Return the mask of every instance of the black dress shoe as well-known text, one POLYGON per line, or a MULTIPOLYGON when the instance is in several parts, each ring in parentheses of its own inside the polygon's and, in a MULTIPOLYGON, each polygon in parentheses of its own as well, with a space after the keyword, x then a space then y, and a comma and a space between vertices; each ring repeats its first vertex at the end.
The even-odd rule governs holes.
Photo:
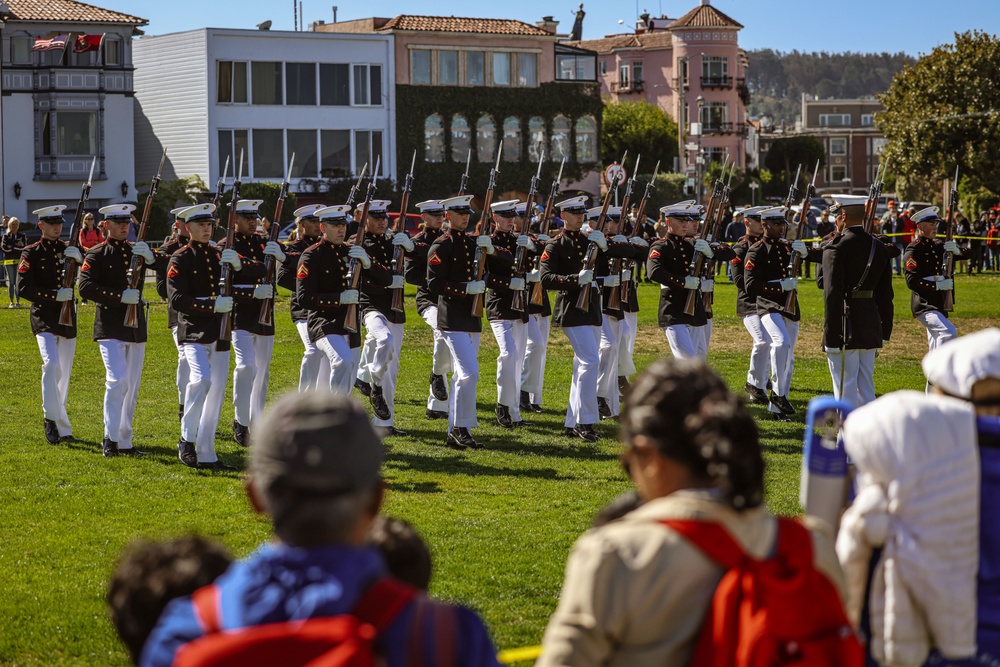
POLYGON ((752 402, 765 405, 769 402, 765 390, 759 388, 748 382, 746 382, 744 390, 752 402))
POLYGON ((398 437, 407 436, 406 432, 393 426, 375 426, 374 429, 379 438, 383 439, 387 437, 398 437))
POLYGON ((448 400, 448 394, 446 381, 444 376, 431 373, 430 378, 430 390, 433 397, 440 401, 448 400))
POLYGON ((542 413, 543 411, 542 407, 539 404, 535 403, 534 404, 530 404, 530 411, 534 413, 542 413))
POLYGON ((597 402, 599 415, 601 419, 609 419, 612 415, 611 409, 606 398, 598 397, 597 402))
POLYGON ((513 421, 511 417, 507 406, 498 404, 495 409, 498 424, 504 428, 510 429, 514 427, 513 421))
POLYGON ((198 469, 205 470, 220 471, 218 472, 235 471, 239 468, 224 463, 220 460, 212 462, 197 462, 196 467, 198 469))
POLYGON ((180 439, 178 443, 178 458, 184 465, 195 469, 198 465, 197 457, 194 443, 180 439))
POLYGON ((236 420, 234 418, 233 425, 233 436, 236 443, 243 447, 247 447, 249 443, 249 431, 248 427, 241 424, 236 420))
POLYGON ((516 428, 523 428, 529 426, 530 424, 529 422, 522 420, 517 421, 513 422, 513 427, 516 428))
POLYGON ((529 393, 525 391, 521 391, 519 399, 519 409, 522 411, 532 411, 530 397, 529 393))
POLYGON ((791 418, 783 412, 778 412, 776 413, 770 413, 775 421, 782 422, 792 422, 791 418))
POLYGON ((391 413, 383 395, 382 387, 372 383, 369 397, 371 406, 376 417, 383 420, 387 420, 391 417, 391 413))
POLYGON ((459 433, 458 428, 452 431, 449 431, 446 437, 445 445, 448 447, 459 450, 464 450, 469 448, 469 445, 465 443, 459 433))
POLYGON ((102 452, 104 457, 117 457, 119 454, 118 444, 107 437, 104 437, 102 444, 102 452))
POLYGON ((618 384, 619 392, 623 395, 627 393, 630 388, 630 384, 628 380, 628 377, 624 375, 620 375, 618 378, 618 384))
POLYGON ((448 412, 427 409, 425 414, 427 418, 432 420, 441 419, 448 419, 448 412))
POLYGON ((575 427, 567 427, 565 430, 565 435, 572 437, 578 437, 588 442, 597 442, 599 438, 592 425, 582 424, 575 427))
POLYGON ((371 386, 370 384, 359 379, 355 379, 354 388, 358 390, 361 394, 369 398, 371 394, 371 386))
POLYGON ((183 419, 184 411, 184 407, 183 403, 179 403, 178 414, 178 419, 181 420, 183 419))
POLYGON ((58 444, 60 441, 60 437, 58 433, 58 428, 53 420, 45 419, 44 422, 44 431, 46 440, 50 444, 58 444))
POLYGON ((787 415, 795 414, 796 410, 790 403, 786 397, 777 395, 772 391, 769 397, 771 403, 782 412, 787 415))
POLYGON ((472 436, 468 428, 464 427, 455 427, 448 435, 449 443, 455 443, 460 445, 460 449, 470 448, 473 449, 483 449, 483 445, 477 442, 472 436))
POLYGON ((145 456, 147 453, 133 448, 124 449, 120 448, 118 450, 118 454, 123 456, 140 457, 145 456))
POLYGON ((72 442, 76 440, 75 439, 74 437, 71 433, 70 435, 66 435, 62 436, 59 437, 59 442, 62 443, 72 442))

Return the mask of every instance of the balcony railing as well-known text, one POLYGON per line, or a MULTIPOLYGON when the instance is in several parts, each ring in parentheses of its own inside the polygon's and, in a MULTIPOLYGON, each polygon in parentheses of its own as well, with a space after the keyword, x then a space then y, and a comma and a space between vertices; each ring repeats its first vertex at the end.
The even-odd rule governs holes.
POLYGON ((702 132, 705 134, 742 134, 744 125, 730 122, 715 122, 713 123, 703 123, 702 128, 702 132))
POLYGON ((612 92, 619 93, 639 93, 643 91, 643 81, 632 81, 625 84, 624 85, 618 82, 611 82, 611 88, 612 92))
POLYGON ((701 76, 701 88, 728 88, 732 87, 734 81, 733 77, 728 76, 701 76))

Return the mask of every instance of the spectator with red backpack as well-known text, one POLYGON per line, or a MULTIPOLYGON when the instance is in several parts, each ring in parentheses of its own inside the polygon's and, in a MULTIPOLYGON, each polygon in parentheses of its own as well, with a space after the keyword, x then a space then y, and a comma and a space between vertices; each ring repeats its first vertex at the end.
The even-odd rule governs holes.
POLYGON ((483 622, 468 609, 430 601, 417 589, 389 577, 379 550, 365 543, 383 502, 385 486, 380 474, 385 451, 361 406, 351 398, 323 392, 286 394, 262 419, 252 441, 247 489, 252 507, 271 518, 275 539, 247 558, 234 564, 215 583, 169 604, 142 651, 141 665, 188 667, 215 665, 375 665, 376 657, 389 667, 413 664, 414 655, 422 656, 424 665, 496 666, 495 651, 483 622))
POLYGON ((698 360, 661 360, 648 367, 632 384, 621 419, 622 462, 644 503, 619 518, 588 532, 579 539, 570 555, 559 605, 545 632, 539 667, 609 665, 649 666, 658 665, 832 665, 861 667, 864 651, 850 628, 842 602, 843 577, 834 552, 831 528, 819 520, 776 519, 764 509, 764 463, 754 418, 715 372, 698 360))

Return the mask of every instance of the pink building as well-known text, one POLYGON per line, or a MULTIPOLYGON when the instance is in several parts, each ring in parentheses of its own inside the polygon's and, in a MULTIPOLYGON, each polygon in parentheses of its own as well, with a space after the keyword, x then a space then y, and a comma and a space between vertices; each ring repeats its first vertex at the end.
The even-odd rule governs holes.
POLYGON ((698 151, 702 150, 705 160, 722 161, 727 152, 741 168, 746 168, 746 105, 750 99, 745 83, 746 54, 738 45, 738 32, 744 26, 711 5, 709 0, 701 0, 701 4, 679 18, 641 16, 634 32, 608 36, 602 39, 569 42, 573 45, 598 52, 598 77, 603 95, 612 101, 645 101, 658 106, 677 120, 681 130, 678 169, 695 176, 698 151))

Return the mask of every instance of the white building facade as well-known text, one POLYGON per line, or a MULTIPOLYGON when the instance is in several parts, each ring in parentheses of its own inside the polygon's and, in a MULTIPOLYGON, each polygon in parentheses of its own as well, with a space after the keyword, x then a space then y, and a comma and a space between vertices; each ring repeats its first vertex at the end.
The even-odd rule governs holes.
POLYGON ((2 122, 2 152, 0 206, 4 213, 20 218, 25 226, 35 223, 31 210, 54 204, 67 204, 71 216, 93 161, 97 157, 88 209, 135 198, 133 127, 133 86, 132 37, 147 20, 69 0, 54 0, 44 3, 8 0, 2 28, 2 65, 0 111, 2 122), (66 48, 52 51, 31 51, 36 40, 58 35, 70 35, 66 48), (97 50, 77 52, 76 41, 78 36, 103 37, 97 50))
POLYGON ((382 156, 381 178, 395 178, 395 114, 393 36, 209 28, 139 39, 135 44, 135 143, 137 179, 148 180, 155 172, 163 147, 168 149, 164 178, 200 177, 213 191, 227 157, 232 157, 226 182, 232 184, 237 156, 244 150, 243 182, 280 181, 293 151, 296 158, 291 180, 293 191, 309 192, 328 179, 344 178, 359 172, 366 161, 372 170, 377 156, 382 156))

